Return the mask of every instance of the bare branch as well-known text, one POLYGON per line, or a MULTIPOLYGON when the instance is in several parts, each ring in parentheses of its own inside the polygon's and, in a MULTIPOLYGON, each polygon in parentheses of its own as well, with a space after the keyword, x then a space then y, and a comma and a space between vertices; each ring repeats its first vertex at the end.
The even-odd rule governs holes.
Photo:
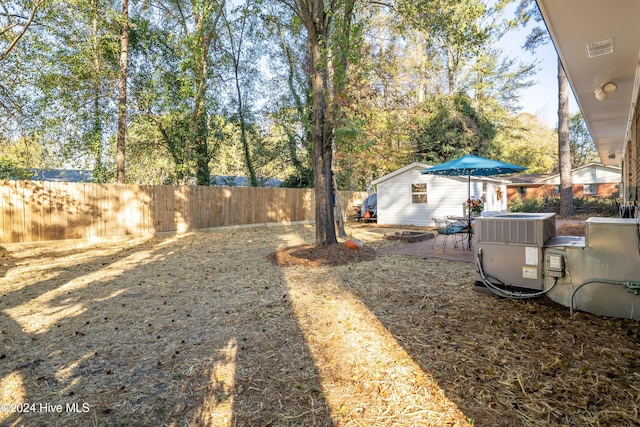
POLYGON ((0 61, 2 61, 15 47, 19 41, 24 35, 28 29, 36 15, 36 12, 39 6, 47 0, 37 0, 32 7, 30 15, 27 21, 24 25, 21 32, 19 33, 5 50, 5 51, 0 53, 0 61))

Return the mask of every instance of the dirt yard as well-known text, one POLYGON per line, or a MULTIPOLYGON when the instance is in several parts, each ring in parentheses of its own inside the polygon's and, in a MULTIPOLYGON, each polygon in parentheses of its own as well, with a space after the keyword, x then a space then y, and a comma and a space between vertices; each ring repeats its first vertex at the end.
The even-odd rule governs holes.
POLYGON ((69 242, 9 246, 0 251, 0 425, 11 426, 370 426, 639 426, 640 378, 640 325, 635 321, 603 318, 537 303, 505 300, 472 291, 476 268, 468 263, 377 253, 377 249, 398 243, 383 238, 388 228, 353 224, 346 231, 365 242, 365 250, 359 253, 336 247, 319 254, 302 245, 314 242, 312 226, 264 227, 97 242, 69 242), (287 266, 278 265, 279 256, 290 260, 287 266))

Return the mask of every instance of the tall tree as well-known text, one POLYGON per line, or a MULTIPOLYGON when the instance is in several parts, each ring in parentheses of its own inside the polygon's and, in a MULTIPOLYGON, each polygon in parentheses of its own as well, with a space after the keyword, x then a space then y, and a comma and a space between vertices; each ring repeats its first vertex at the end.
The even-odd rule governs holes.
POLYGON ((347 0, 333 1, 327 4, 322 0, 296 0, 295 3, 287 3, 298 16, 306 30, 308 51, 311 63, 309 74, 312 98, 312 118, 311 123, 312 161, 314 173, 315 215, 316 245, 328 245, 337 242, 334 220, 333 200, 334 196, 333 179, 333 162, 334 134, 340 119, 340 98, 343 94, 349 61, 351 26, 354 15, 355 0, 347 0))
POLYGON ((353 49, 360 59, 350 67, 346 90, 343 96, 342 125, 337 134, 335 156, 335 173, 340 188, 350 190, 366 188, 373 179, 407 164, 410 160, 411 148, 407 131, 410 121, 408 112, 415 111, 414 85, 413 74, 405 72, 412 67, 405 64, 406 58, 411 58, 416 50, 413 44, 404 39, 406 33, 399 23, 399 17, 387 8, 379 5, 368 4, 366 11, 358 12, 358 25, 363 29, 353 49))
POLYGON ((560 190, 560 215, 564 217, 575 215, 575 207, 573 203, 573 194, 571 170, 572 170, 570 145, 569 124, 569 93, 568 80, 563 65, 558 57, 558 125, 558 142, 559 164, 560 190))
POLYGON ((581 112, 577 112, 569 117, 569 128, 572 163, 573 169, 587 164, 599 161, 599 157, 591 136, 586 126, 581 112))
POLYGON ((125 151, 127 124, 127 75, 128 53, 129 14, 129 9, 128 0, 122 0, 122 8, 120 46, 119 77, 118 117, 117 145, 116 164, 116 170, 117 182, 123 184, 125 181, 125 151))
MULTIPOLYGON (((557 59, 558 101, 558 150, 559 156, 558 160, 560 177, 560 216, 570 216, 575 214, 575 207, 573 203, 573 195, 572 188, 570 144, 568 123, 569 113, 568 91, 569 87, 567 77, 559 55, 557 59)), ((533 21, 539 23, 543 20, 542 16, 535 0, 520 0, 517 10, 517 18, 519 23, 524 26, 533 21)), ((540 46, 550 41, 550 36, 547 30, 535 25, 527 38, 524 49, 534 52, 540 46)))
POLYGON ((281 53, 272 55, 268 64, 271 77, 268 87, 271 94, 268 98, 270 102, 266 104, 267 111, 267 121, 274 124, 270 132, 274 135, 281 134, 283 149, 289 165, 284 185, 288 187, 313 187, 313 170, 310 162, 311 142, 310 113, 311 109, 310 80, 307 72, 311 69, 306 40, 305 28, 291 8, 278 7, 278 4, 271 4, 275 8, 269 11, 264 20, 266 29, 270 32, 273 43, 272 51, 281 53))
POLYGON ((495 140, 496 146, 495 156, 506 162, 526 167, 529 174, 548 174, 557 170, 557 132, 545 124, 537 117, 529 113, 521 113, 506 118, 505 123, 501 125, 495 140))
POLYGON ((45 25, 38 26, 40 34, 38 44, 32 46, 40 51, 30 58, 43 66, 32 73, 36 76, 32 86, 28 86, 41 108, 38 117, 42 124, 39 131, 44 133, 44 142, 49 156, 60 159, 60 164, 72 162, 76 168, 93 168, 94 181, 105 182, 112 178, 111 160, 107 150, 109 139, 114 133, 116 122, 118 63, 119 42, 118 37, 119 27, 115 17, 119 14, 110 2, 102 0, 81 0, 77 2, 55 2, 45 25))
POLYGON ((249 122, 248 118, 249 112, 246 103, 247 94, 250 90, 248 80, 250 73, 250 66, 245 64, 245 57, 247 49, 245 39, 249 30, 250 23, 248 22, 251 17, 251 7, 250 0, 249 0, 234 11, 239 15, 235 23, 231 22, 227 13, 223 14, 224 26, 227 30, 228 44, 228 48, 225 49, 228 58, 230 58, 232 71, 236 108, 236 112, 235 116, 240 129, 240 142, 241 142, 245 166, 249 176, 250 185, 254 187, 258 185, 254 163, 252 158, 249 137, 249 122))
MULTIPOLYGON (((107 109, 106 95, 103 91, 103 74, 107 59, 102 45, 103 41, 111 37, 102 18, 106 12, 106 5, 100 0, 90 0, 89 5, 91 13, 90 18, 90 47, 88 52, 90 56, 90 95, 91 99, 90 124, 88 131, 84 136, 85 142, 94 160, 94 181, 101 182, 106 182, 106 168, 104 164, 104 144, 106 129, 105 115, 108 114, 107 109)), ((112 73, 114 68, 108 67, 112 73)), ((115 47, 112 43, 111 50, 115 47)))
POLYGON ((143 70, 137 72, 136 99, 140 109, 157 125, 165 144, 175 161, 178 181, 185 183, 193 180, 200 185, 210 185, 211 138, 212 108, 215 77, 212 68, 215 59, 214 55, 219 39, 218 26, 225 7, 225 0, 215 1, 199 0, 187 3, 177 0, 156 3, 152 0, 151 4, 158 13, 146 17, 147 21, 141 22, 141 32, 147 40, 143 70))
POLYGON ((114 109, 117 98, 117 37, 116 10, 110 1, 100 0, 78 0, 73 2, 44 2, 38 9, 37 17, 18 45, 3 62, 0 79, 0 109, 10 110, 11 114, 0 114, 0 117, 9 118, 7 126, 18 123, 9 131, 14 134, 20 133, 33 143, 42 144, 42 152, 47 165, 55 167, 72 164, 76 168, 94 168, 94 180, 103 182, 111 178, 110 161, 107 146, 113 133, 116 113, 114 109), (5 77, 16 72, 12 70, 20 70, 15 79, 5 77))
POLYGON ((493 146, 493 141, 496 131, 495 126, 478 113, 471 105, 469 97, 463 93, 458 93, 453 96, 435 96, 423 105, 423 114, 417 118, 413 138, 415 145, 415 156, 417 160, 433 163, 440 163, 462 155, 471 153, 482 156, 488 156, 493 146))
POLYGON ((463 70, 485 45, 490 35, 490 29, 482 24, 487 17, 489 10, 481 0, 402 0, 397 4, 400 12, 411 26, 423 33, 425 44, 422 48, 428 52, 430 58, 439 62, 441 68, 444 72, 445 92, 450 95, 458 92, 463 70))

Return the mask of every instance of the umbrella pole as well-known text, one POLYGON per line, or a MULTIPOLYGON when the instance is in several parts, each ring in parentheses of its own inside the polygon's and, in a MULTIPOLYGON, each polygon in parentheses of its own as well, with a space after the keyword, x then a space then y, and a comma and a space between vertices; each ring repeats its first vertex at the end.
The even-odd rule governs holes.
MULTIPOLYGON (((465 204, 467 208, 468 218, 468 249, 471 250, 471 239, 472 235, 471 224, 471 211, 470 207, 465 204)), ((468 176, 468 200, 470 200, 470 183, 471 171, 469 171, 468 176)))

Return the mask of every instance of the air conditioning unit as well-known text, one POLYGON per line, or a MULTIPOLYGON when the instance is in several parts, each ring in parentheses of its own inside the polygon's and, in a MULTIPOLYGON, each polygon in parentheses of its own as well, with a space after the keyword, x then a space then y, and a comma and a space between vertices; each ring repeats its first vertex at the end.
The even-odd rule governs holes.
POLYGON ((478 259, 478 273, 474 289, 482 292, 486 291, 501 297, 520 299, 545 296, 571 310, 578 309, 602 316, 626 318, 640 320, 640 218, 590 218, 585 221, 585 236, 555 235, 555 213, 536 214, 503 214, 475 219, 476 254, 478 259))
POLYGON ((543 290, 543 269, 544 265, 543 250, 544 244, 556 235, 555 213, 509 213, 485 217, 476 217, 475 222, 475 233, 476 251, 481 260, 483 270, 485 274, 490 276, 503 284, 519 288, 538 290, 543 290))

